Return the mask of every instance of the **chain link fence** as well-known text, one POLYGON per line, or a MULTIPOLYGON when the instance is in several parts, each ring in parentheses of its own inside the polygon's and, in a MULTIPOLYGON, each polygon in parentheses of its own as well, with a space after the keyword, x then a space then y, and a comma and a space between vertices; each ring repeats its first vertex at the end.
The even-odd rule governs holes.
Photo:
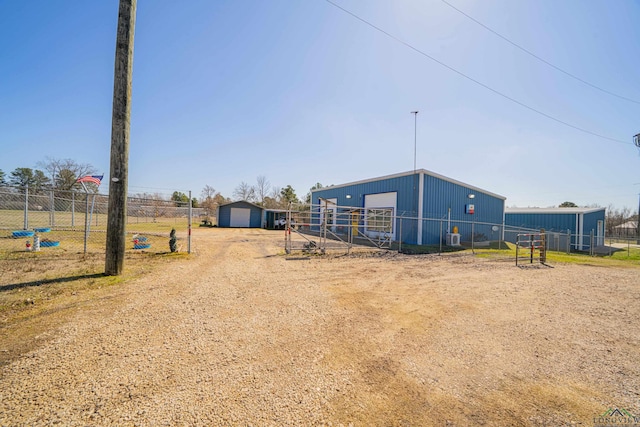
POLYGON ((417 218, 414 213, 401 212, 395 216, 392 208, 366 208, 347 206, 339 206, 328 203, 318 205, 291 206, 291 209, 274 212, 274 220, 266 222, 276 228, 285 229, 285 249, 287 253, 299 250, 304 252, 334 250, 343 250, 348 253, 354 245, 374 246, 383 249, 397 250, 406 253, 441 253, 464 249, 471 249, 477 253, 486 250, 505 250, 505 257, 513 257, 509 251, 514 249, 520 234, 545 234, 545 250, 565 253, 578 252, 594 255, 610 254, 611 250, 605 244, 605 237, 597 235, 595 230, 590 230, 583 234, 576 234, 568 230, 545 230, 508 226, 504 224, 444 217, 417 218))
MULTIPOLYGON (((104 253, 106 248, 106 238, 108 203, 108 196, 103 194, 49 189, 30 192, 28 187, 6 187, 0 187, 0 252, 10 252, 32 250, 64 251, 72 253, 104 253)), ((187 251, 189 228, 192 218, 198 218, 203 214, 202 209, 190 208, 186 202, 179 206, 180 202, 148 197, 128 197, 127 202, 127 252, 142 251, 160 253, 169 252, 169 235, 172 229, 176 230, 178 251, 187 251)))

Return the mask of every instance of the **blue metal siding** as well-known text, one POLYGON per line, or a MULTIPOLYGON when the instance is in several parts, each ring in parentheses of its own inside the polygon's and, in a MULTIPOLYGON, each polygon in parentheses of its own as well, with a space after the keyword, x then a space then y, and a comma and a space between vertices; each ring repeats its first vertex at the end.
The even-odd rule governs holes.
POLYGON ((246 208, 250 209, 250 227, 255 228, 260 228, 262 225, 262 213, 263 209, 252 204, 244 201, 237 202, 225 205, 219 207, 218 218, 218 227, 230 227, 231 212, 231 208, 246 208))
MULTIPOLYGON (((504 212, 504 200, 477 190, 428 175, 424 174, 423 202, 422 213, 423 219, 422 244, 439 244, 441 233, 446 233, 446 220, 449 208, 451 208, 451 226, 458 224, 463 240, 471 241, 471 222, 485 222, 493 224, 502 224, 504 212), (475 214, 465 214, 465 206, 470 203, 475 204, 475 214), (468 194, 475 194, 475 199, 469 199, 468 194), (454 220, 466 222, 454 224, 454 220), (441 224, 440 219, 444 219, 445 223, 441 224), (431 221, 426 219, 436 219, 431 221)), ((312 203, 316 205, 320 203, 320 199, 337 199, 337 205, 364 208, 364 195, 392 192, 397 192, 396 216, 406 218, 397 220, 395 226, 396 240, 402 239, 404 243, 417 244, 417 224, 420 182, 418 174, 384 179, 334 188, 323 188, 312 192, 312 203), (345 197, 351 194, 351 198, 345 197)), ((314 216, 314 222, 318 221, 319 213, 314 216)), ((474 224, 477 234, 479 224, 474 224)), ((320 211, 315 207, 315 213, 320 211)))
MULTIPOLYGON (((337 198, 337 206, 343 206, 364 207, 364 195, 392 192, 397 192, 397 215, 408 215, 411 211, 416 212, 416 207, 418 202, 416 194, 413 209, 411 196, 413 189, 413 182, 412 175, 394 178, 341 187, 334 189, 330 187, 320 189, 312 192, 312 204, 320 204, 319 198, 328 199, 337 198), (350 199, 345 198, 347 195, 351 195, 350 199)), ((416 190, 419 185, 418 180, 415 179, 416 190)))
POLYGON ((250 214, 250 227, 253 228, 258 228, 262 227, 262 209, 257 208, 252 206, 250 214))
POLYGON ((230 227, 230 207, 225 206, 221 206, 219 207, 218 216, 218 226, 221 227, 230 227))
POLYGON ((511 226, 535 229, 537 230, 543 228, 547 231, 565 232, 570 229, 573 235, 578 232, 577 227, 577 213, 505 213, 505 224, 511 226))
MULTIPOLYGON (((450 207, 451 228, 458 226, 462 241, 471 241, 472 229, 477 235, 483 234, 488 238, 498 238, 492 235, 491 229, 492 225, 501 225, 503 221, 504 207, 504 200, 499 198, 468 187, 443 180, 429 175, 425 175, 423 218, 428 219, 442 219, 442 232, 446 234, 450 207), (465 213, 467 204, 474 204, 474 214, 465 213), (476 197, 472 199, 468 198, 472 193, 476 197)), ((435 244, 439 243, 441 225, 439 221, 424 221, 423 226, 423 244, 435 244)))
POLYGON ((501 224, 504 211, 504 200, 493 196, 430 176, 425 176, 424 199, 425 200, 423 213, 423 217, 428 218, 446 218, 448 214, 448 209, 451 208, 451 217, 452 219, 482 222, 489 222, 501 224), (465 208, 467 204, 473 204, 475 208, 475 214, 467 214, 465 208), (472 200, 468 196, 472 194, 475 196, 472 200))
POLYGON ((596 212, 586 213, 584 215, 584 222, 583 231, 585 235, 589 235, 593 231, 595 237, 597 234, 597 225, 598 221, 603 221, 603 231, 604 233, 605 209, 596 212))
POLYGON ((573 212, 565 213, 554 213, 546 212, 538 213, 534 212, 530 213, 523 212, 505 213, 505 224, 511 226, 545 230, 566 233, 569 229, 572 235, 571 242, 575 249, 586 250, 590 248, 590 232, 594 231, 594 237, 597 236, 597 224, 599 220, 603 221, 603 227, 606 213, 604 208, 596 212, 578 213, 573 212))

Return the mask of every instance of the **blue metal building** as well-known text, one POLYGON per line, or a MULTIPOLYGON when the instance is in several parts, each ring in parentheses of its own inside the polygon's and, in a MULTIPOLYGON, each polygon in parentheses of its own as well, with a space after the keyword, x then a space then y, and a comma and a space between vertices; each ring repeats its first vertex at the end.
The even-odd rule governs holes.
POLYGON ((218 226, 221 227, 258 228, 263 226, 263 208, 250 202, 243 201, 239 201, 218 206, 218 226))
POLYGON ((505 213, 505 225, 538 230, 542 228, 549 232, 571 233, 571 244, 574 249, 581 250, 587 250, 591 246, 590 239, 593 232, 595 246, 601 246, 604 242, 606 208, 506 208, 505 213))
MULTIPOLYGON (((363 213, 364 223, 360 225, 364 233, 368 233, 366 218, 370 218, 373 212, 384 209, 391 214, 391 240, 411 244, 439 244, 443 235, 457 227, 462 241, 471 241, 472 229, 475 236, 484 235, 487 240, 500 238, 498 229, 503 225, 505 197, 487 191, 423 169, 412 171, 360 181, 327 187, 312 191, 311 197, 315 214, 319 216, 323 215, 323 210, 332 210, 331 206, 352 207, 363 213)), ((332 226, 339 228, 341 220, 328 212, 327 217, 332 226)))

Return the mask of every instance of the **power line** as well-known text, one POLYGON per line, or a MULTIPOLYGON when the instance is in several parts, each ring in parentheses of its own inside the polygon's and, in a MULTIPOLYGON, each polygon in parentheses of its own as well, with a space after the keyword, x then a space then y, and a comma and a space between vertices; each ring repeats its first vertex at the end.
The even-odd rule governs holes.
POLYGON ((365 24, 378 31, 384 34, 390 38, 423 56, 478 85, 516 104, 549 119, 566 126, 584 133, 604 139, 623 144, 631 144, 630 142, 610 137, 596 133, 569 123, 539 110, 513 98, 469 76, 447 64, 433 57, 410 44, 353 13, 330 0, 324 0, 328 3, 348 14, 365 24))
POLYGON ((590 87, 617 98, 640 105, 640 101, 620 95, 598 86, 587 81, 557 66, 516 43, 487 26, 445 0, 440 0, 444 3, 470 20, 474 22, 505 41, 543 63, 564 74, 590 87))

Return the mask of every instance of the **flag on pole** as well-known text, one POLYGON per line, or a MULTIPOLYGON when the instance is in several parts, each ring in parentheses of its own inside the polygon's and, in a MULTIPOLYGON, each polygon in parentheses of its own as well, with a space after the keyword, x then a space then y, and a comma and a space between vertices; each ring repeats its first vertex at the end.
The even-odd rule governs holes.
POLYGON ((103 175, 87 175, 85 176, 77 179, 76 183, 89 183, 87 182, 93 183, 98 186, 99 186, 103 177, 103 175))

